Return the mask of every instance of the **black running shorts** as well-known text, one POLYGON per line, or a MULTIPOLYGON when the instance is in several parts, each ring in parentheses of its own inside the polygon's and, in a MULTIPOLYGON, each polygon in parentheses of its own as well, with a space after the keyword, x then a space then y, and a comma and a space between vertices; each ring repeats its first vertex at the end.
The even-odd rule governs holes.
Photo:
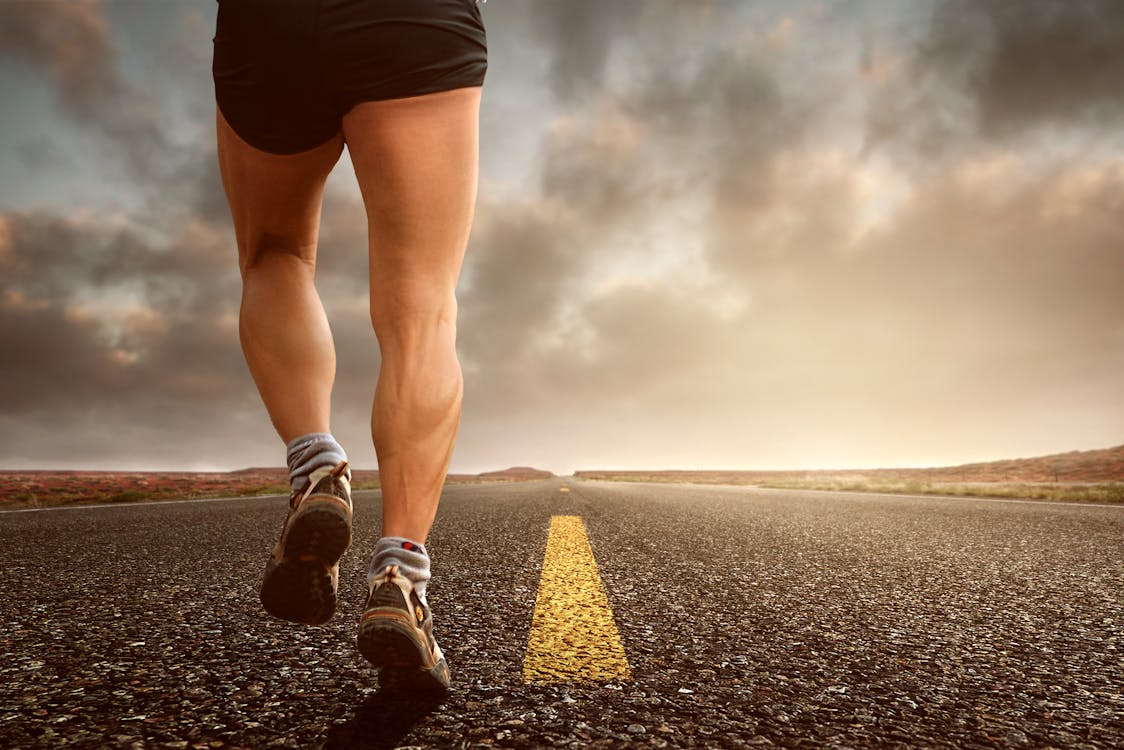
POLYGON ((219 0, 213 51, 213 74, 217 106, 234 131, 253 147, 273 153, 290 154, 308 150, 333 138, 340 130, 342 117, 359 102, 406 97, 483 84, 487 67, 487 39, 478 0, 219 0))

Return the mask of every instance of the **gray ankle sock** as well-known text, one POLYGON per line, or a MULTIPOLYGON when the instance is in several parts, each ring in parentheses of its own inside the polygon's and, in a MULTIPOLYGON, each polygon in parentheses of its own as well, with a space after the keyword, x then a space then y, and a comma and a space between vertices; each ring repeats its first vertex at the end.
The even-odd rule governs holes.
MULTIPOLYGON (((287 459, 292 492, 301 489, 309 475, 316 469, 323 466, 334 466, 343 460, 347 460, 344 450, 330 433, 309 433, 293 439, 287 445, 287 459)), ((350 481, 350 468, 346 474, 350 481)))
POLYGON ((387 564, 398 564, 400 572, 413 582, 415 589, 423 601, 427 603, 426 596, 427 583, 431 577, 430 568, 430 559, 424 545, 414 540, 398 536, 385 536, 380 538, 376 544, 368 572, 368 581, 372 580, 387 564))

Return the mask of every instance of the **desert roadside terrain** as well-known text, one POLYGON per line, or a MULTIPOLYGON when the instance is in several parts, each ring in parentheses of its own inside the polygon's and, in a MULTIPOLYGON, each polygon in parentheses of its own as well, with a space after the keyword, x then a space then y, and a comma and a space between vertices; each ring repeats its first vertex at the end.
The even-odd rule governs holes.
MULTIPOLYGON (((1109 448, 941 467, 885 468, 843 470, 662 470, 590 469, 573 471, 575 479, 644 482, 747 485, 772 489, 807 489, 837 492, 867 492, 978 497, 991 497, 1124 504, 1124 445, 1109 448)), ((288 494, 286 469, 278 467, 219 472, 5 471, 0 471, 0 510, 139 501, 259 496, 288 494)), ((447 484, 531 481, 555 477, 550 471, 524 466, 517 466, 477 474, 449 473, 447 484)), ((379 489, 378 470, 353 469, 353 489, 361 490, 379 489)))
POLYGON ((1124 503, 1124 445, 1105 449, 1068 452, 1043 456, 939 467, 857 469, 853 470, 723 471, 686 471, 682 470, 648 471, 611 470, 575 471, 574 477, 619 481, 664 482, 712 484, 738 484, 777 489, 801 489, 988 497, 1001 497, 1078 502, 1124 503))
MULTIPOLYGON (((285 495, 289 494, 287 469, 277 468, 253 468, 230 472, 124 472, 102 471, 0 471, 0 509, 15 509, 162 500, 285 495)), ((519 481, 552 477, 551 472, 525 467, 512 468, 475 474, 448 474, 447 483, 456 484, 519 481)), ((352 488, 358 490, 379 489, 378 470, 352 470, 352 488)))

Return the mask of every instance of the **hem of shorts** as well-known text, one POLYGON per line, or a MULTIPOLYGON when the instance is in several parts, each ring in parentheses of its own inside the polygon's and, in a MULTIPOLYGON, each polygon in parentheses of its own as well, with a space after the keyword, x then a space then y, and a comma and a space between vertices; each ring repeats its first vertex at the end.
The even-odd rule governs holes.
POLYGON ((473 68, 467 75, 464 71, 457 71, 456 76, 443 76, 425 83, 405 86, 398 92, 387 92, 369 95, 357 95, 349 98, 341 110, 344 116, 360 103, 379 101, 388 101, 411 98, 465 88, 475 88, 482 87, 485 81, 487 69, 485 65, 473 68))
POLYGON ((292 156, 315 150, 325 145, 340 136, 340 129, 321 139, 314 142, 310 145, 290 146, 279 146, 275 143, 271 142, 267 144, 255 137, 253 141, 245 133, 240 131, 236 123, 232 122, 227 113, 223 108, 220 99, 216 95, 215 103, 234 135, 245 145, 257 151, 271 155, 280 156, 292 156))

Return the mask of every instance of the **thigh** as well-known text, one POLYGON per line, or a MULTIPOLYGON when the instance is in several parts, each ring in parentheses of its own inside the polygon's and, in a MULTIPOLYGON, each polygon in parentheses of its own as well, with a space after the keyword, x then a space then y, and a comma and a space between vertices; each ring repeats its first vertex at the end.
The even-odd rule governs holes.
POLYGON ((367 211, 369 235, 372 307, 383 301, 393 307, 447 303, 457 283, 474 214, 477 191, 479 114, 482 86, 471 86, 415 96, 359 103, 344 116, 343 131, 367 211))
POLYGON ((247 143, 233 130, 221 111, 216 107, 217 147, 221 176, 230 207, 239 249, 240 266, 243 271, 254 264, 261 253, 277 251, 291 253, 311 262, 315 261, 316 249, 324 185, 343 148, 342 132, 324 144, 300 153, 283 155, 262 151, 247 143))

